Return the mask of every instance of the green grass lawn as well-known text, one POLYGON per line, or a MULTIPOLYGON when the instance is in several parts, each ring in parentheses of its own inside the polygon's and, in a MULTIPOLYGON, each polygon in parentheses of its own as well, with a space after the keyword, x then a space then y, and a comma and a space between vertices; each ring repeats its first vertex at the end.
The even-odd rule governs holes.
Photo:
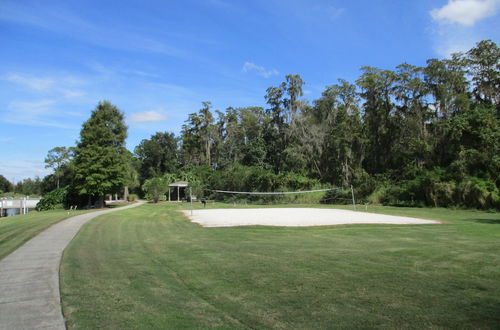
POLYGON ((176 209, 187 204, 161 204, 144 206, 99 217, 86 224, 65 251, 61 268, 61 285, 63 309, 69 328, 88 329, 102 328, 111 329, 144 328, 150 329, 215 328, 235 329, 239 328, 310 329, 341 328, 414 328, 499 328, 500 322, 500 213, 458 210, 370 207, 369 211, 442 220, 442 225, 351 225, 303 228, 253 227, 225 228, 203 228, 186 220, 176 209))
POLYGON ((0 259, 5 257, 27 241, 52 225, 71 216, 77 215, 87 211, 72 211, 69 215, 67 210, 54 210, 52 211, 46 211, 42 212, 32 211, 25 215, 19 215, 0 218, 0 259))

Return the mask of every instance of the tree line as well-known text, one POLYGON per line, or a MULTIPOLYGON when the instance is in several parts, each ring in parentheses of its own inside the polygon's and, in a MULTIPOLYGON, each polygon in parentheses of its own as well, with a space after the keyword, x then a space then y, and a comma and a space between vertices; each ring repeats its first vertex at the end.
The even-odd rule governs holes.
POLYGON ((141 195, 172 180, 183 179, 191 182, 199 195, 207 194, 204 188, 253 191, 297 190, 329 186, 345 187, 353 185, 357 196, 362 200, 392 205, 419 206, 461 206, 477 208, 500 208, 500 76, 500 48, 493 42, 486 39, 467 52, 455 54, 448 59, 429 59, 424 67, 403 63, 391 71, 367 66, 361 68, 361 76, 353 83, 339 78, 337 83, 326 87, 318 99, 308 103, 303 97, 304 80, 298 75, 287 75, 282 83, 268 88, 265 95, 266 107, 230 107, 223 111, 214 110, 210 102, 203 102, 200 110, 189 115, 179 136, 166 132, 159 132, 141 142, 131 153, 125 149, 126 127, 123 123, 123 114, 108 102, 100 103, 82 129, 80 141, 61 163, 51 162, 54 172, 49 181, 71 187, 73 196, 97 199, 108 193, 121 191, 126 187, 141 195), (98 118, 105 109, 115 109, 98 118))

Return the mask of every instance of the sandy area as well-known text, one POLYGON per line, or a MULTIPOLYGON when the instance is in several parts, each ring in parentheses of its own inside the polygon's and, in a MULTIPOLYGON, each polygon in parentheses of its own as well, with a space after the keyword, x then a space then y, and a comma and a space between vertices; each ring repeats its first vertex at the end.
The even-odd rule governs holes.
POLYGON ((412 224, 436 224, 441 223, 438 221, 413 218, 378 214, 335 209, 305 208, 250 208, 248 209, 214 209, 194 210, 191 216, 191 211, 187 210, 182 212, 192 221, 206 227, 224 227, 256 225, 275 226, 289 226, 293 227, 306 226, 320 226, 350 224, 395 224, 399 225, 412 224))

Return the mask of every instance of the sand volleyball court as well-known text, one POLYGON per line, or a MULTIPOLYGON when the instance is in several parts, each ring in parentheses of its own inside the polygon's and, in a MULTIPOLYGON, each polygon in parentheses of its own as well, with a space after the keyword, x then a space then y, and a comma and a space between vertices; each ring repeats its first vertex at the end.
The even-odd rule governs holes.
POLYGON ((439 224, 439 221, 419 219, 415 218, 370 213, 336 209, 312 208, 249 208, 245 209, 213 209, 193 210, 192 215, 190 210, 181 211, 193 222, 197 223, 205 227, 222 227, 245 226, 257 225, 270 226, 282 226, 293 227, 316 226, 343 225, 348 224, 385 224, 404 225, 427 224, 439 224))

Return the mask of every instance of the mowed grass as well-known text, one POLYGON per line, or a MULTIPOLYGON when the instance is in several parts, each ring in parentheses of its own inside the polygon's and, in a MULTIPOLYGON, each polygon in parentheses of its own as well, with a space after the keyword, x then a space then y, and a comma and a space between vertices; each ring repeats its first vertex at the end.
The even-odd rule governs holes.
POLYGON ((89 211, 72 211, 69 215, 67 210, 54 210, 52 211, 46 211, 42 212, 32 211, 27 214, 0 218, 0 259, 1 259, 8 255, 27 241, 54 224, 69 217, 89 211))
POLYGON ((498 213, 439 209, 424 209, 371 207, 371 211, 442 220, 442 225, 351 225, 303 228, 256 227, 204 228, 190 222, 175 209, 187 205, 161 204, 144 206, 99 217, 86 224, 65 251, 61 268, 61 285, 63 309, 69 329, 132 329, 183 329, 190 328, 253 329, 398 328, 470 328, 479 329, 498 328, 500 324, 500 217, 498 213))

